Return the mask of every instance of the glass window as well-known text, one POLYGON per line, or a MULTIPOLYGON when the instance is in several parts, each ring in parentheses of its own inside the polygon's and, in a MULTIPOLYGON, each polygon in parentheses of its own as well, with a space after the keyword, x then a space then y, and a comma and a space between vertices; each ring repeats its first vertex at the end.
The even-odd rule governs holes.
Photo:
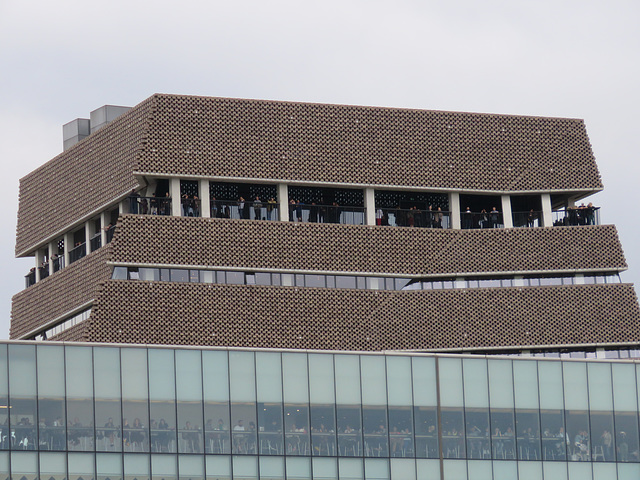
POLYGON ((178 443, 180 453, 203 453, 203 416, 202 367, 201 352, 197 350, 175 350, 176 377, 177 407, 178 443))
POLYGON ((364 476, 362 459, 357 459, 339 458, 339 475, 340 480, 363 480, 364 476))
MULTIPOLYGON (((122 386, 123 438, 124 450, 128 452, 141 451, 147 452, 149 447, 148 436, 148 426, 149 414, 148 397, 147 354, 146 349, 136 348, 121 348, 122 386)), ((127 462, 125 456, 125 476, 127 462)))
POLYGON ((336 288, 336 276, 334 275, 327 275, 326 278, 326 287, 329 288, 336 288))
MULTIPOLYGON (((522 460, 541 460, 540 425, 539 415, 537 362, 530 361, 513 361, 513 379, 515 396, 516 432, 517 436, 518 458, 522 460)), ((553 450, 555 446, 553 444, 548 447, 553 450)), ((551 438, 551 432, 549 431, 547 437, 551 438)))
POLYGON ((454 358, 439 358, 438 362, 440 386, 442 437, 442 447, 444 458, 466 458, 466 454, 464 438, 463 386, 462 381, 462 364, 460 359, 454 358))
POLYGON ((39 428, 39 450, 66 450, 66 426, 64 364, 64 348, 56 346, 46 346, 38 345, 37 350, 38 365, 37 369, 39 428))
MULTIPOLYGON (((365 461, 365 480, 389 480, 390 476, 390 469, 389 460, 385 459, 377 459, 367 458, 365 461)), ((394 477, 410 480, 415 480, 415 462, 412 460, 396 460, 396 465, 391 467, 394 477), (411 468, 402 468, 406 463, 411 463, 411 468)))
POLYGON ((282 376, 281 353, 256 352, 256 373, 258 412, 258 432, 259 454, 264 455, 282 455, 284 451, 283 443, 282 382, 282 376))
POLYGON ((295 274, 295 285, 299 287, 304 287, 305 285, 304 280, 305 275, 301 274, 295 274))
POLYGON ((256 273, 255 276, 255 283, 258 285, 271 285, 271 274, 269 273, 256 273))
MULTIPOLYGON (((68 453, 68 480, 94 480, 94 455, 89 453, 68 453)), ((71 439, 71 430, 69 436, 71 439)))
POLYGON ((231 413, 233 440, 232 444, 233 452, 237 454, 248 454, 256 452, 257 436, 256 424, 257 420, 256 410, 255 363, 253 352, 231 351, 229 355, 231 406, 231 413))
POLYGON ((233 468, 233 480, 256 480, 258 477, 257 457, 253 456, 235 456, 232 458, 233 468))
POLYGON ((116 348, 94 348, 93 352, 94 362, 94 381, 96 436, 96 451, 122 451, 121 408, 120 395, 120 350, 116 348))
POLYGON ((596 363, 587 363, 590 417, 591 437, 588 442, 591 447, 592 461, 615 461, 615 442, 613 426, 613 408, 611 363, 596 363))
POLYGON ((229 284, 244 284, 245 282, 245 276, 244 272, 227 272, 226 275, 226 283, 229 284))
POLYGON ((204 460, 203 456, 185 455, 179 455, 178 460, 178 464, 179 478, 187 480, 204 480, 204 460))
POLYGON ((310 413, 312 448, 312 456, 336 456, 336 450, 335 393, 333 356, 325 354, 309 354, 308 359, 310 382, 309 388, 310 394, 310 413))
POLYGON ((313 476, 314 480, 338 480, 337 462, 335 458, 313 458, 312 460, 313 476))
POLYGON ((122 456, 120 454, 106 453, 98 453, 96 456, 96 462, 97 480, 122 480, 123 474, 122 456))
MULTIPOLYGON (((40 453, 40 478, 48 480, 66 480, 67 476, 66 453, 40 453)), ((0 466, 8 466, 8 457, 7 459, 7 463, 3 464, 0 456, 0 466)), ((4 468, 0 467, 0 471, 4 472, 4 468)), ((117 477, 113 479, 116 480, 117 477)))
POLYGON ((360 378, 359 357, 355 355, 334 355, 335 364, 337 419, 338 446, 339 456, 360 456, 362 449, 362 440, 360 378))
POLYGON ((281 274, 277 273, 272 273, 271 276, 271 284, 275 286, 281 286, 281 274))
POLYGON ((562 364, 563 372, 565 399, 565 411, 566 431, 570 442, 570 446, 568 454, 570 454, 569 460, 576 461, 584 461, 589 460, 589 440, 590 436, 589 425, 589 414, 586 364, 581 362, 566 362, 562 364))
POLYGON ((206 455, 205 459, 206 463, 206 475, 208 480, 231 480, 231 467, 230 456, 215 455, 217 456, 206 455))
POLYGON ((171 281, 174 282, 189 282, 189 271, 185 269, 171 269, 171 281))
MULTIPOLYGON (((438 458, 438 424, 436 408, 437 404, 436 373, 436 364, 434 358, 424 357, 411 357, 412 367, 412 382, 415 428, 415 449, 417 458, 438 458)), ((391 429, 394 425, 390 415, 391 429)))
POLYGON ((571 446, 569 436, 565 430, 564 417, 564 391, 562 377, 562 366, 559 362, 539 361, 538 366, 539 389, 540 395, 540 418, 542 434, 543 460, 566 460, 567 448, 571 446))
POLYGON ((150 480, 150 460, 148 455, 132 454, 124 454, 124 470, 125 480, 150 480))
POLYGON ((128 271, 127 267, 114 267, 112 277, 112 279, 121 280, 126 280, 128 277, 128 271))
POLYGON ((68 441, 71 450, 89 451, 93 450, 94 438, 93 380, 92 349, 84 347, 65 347, 66 361, 66 383, 67 405, 68 441))
POLYGON ((356 287, 356 280, 354 276, 348 276, 338 275, 340 276, 336 276, 336 288, 355 289, 356 287))
POLYGON ((324 275, 312 275, 308 274, 306 275, 305 276, 305 286, 310 287, 325 287, 326 285, 326 279, 324 275))
POLYGON ((613 364, 612 369, 613 391, 615 392, 614 401, 615 443, 617 447, 617 461, 620 462, 640 461, 635 455, 631 455, 630 452, 638 451, 638 432, 635 366, 630 364, 613 364))
POLYGON ((227 351, 210 351, 204 350, 202 354, 203 364, 203 380, 205 419, 205 452, 210 453, 231 453, 230 444, 229 391, 227 351))
POLYGON ((202 271, 201 272, 201 281, 204 283, 216 283, 215 280, 215 271, 204 270, 202 271))
MULTIPOLYGON (((362 355, 360 358, 361 362, 361 383, 363 411, 364 456, 375 457, 388 457, 389 451, 387 413, 386 405, 387 401, 386 380, 385 357, 375 356, 362 355)), ((413 455, 413 433, 412 428, 407 428, 402 432, 403 444, 397 448, 396 454, 402 453, 406 455, 413 455)))
POLYGON ((200 283, 200 271, 198 270, 192 269, 190 270, 189 271, 189 281, 192 283, 200 283))
POLYGON ((156 268, 142 268, 142 267, 138 269, 139 275, 140 280, 151 281, 160 281, 160 270, 156 268))
POLYGON ((310 450, 309 425, 309 408, 308 404, 309 396, 308 388, 304 387, 308 385, 307 359, 306 354, 290 353, 282 353, 283 366, 284 412, 286 451, 288 455, 309 455, 310 450))
POLYGON ((304 458, 286 457, 286 470, 287 474, 286 476, 287 480, 311 480, 311 466, 309 458, 304 458))
MULTIPOLYGON (((149 409, 150 419, 148 424, 143 418, 135 417, 129 429, 128 440, 136 449, 138 444, 144 444, 149 434, 151 451, 156 453, 173 452, 177 451, 176 431, 177 429, 175 391, 176 393, 174 350, 151 348, 148 351, 149 373, 149 409)), ((127 428, 125 428, 125 436, 127 433, 127 428)))
POLYGON ((492 447, 493 458, 504 459, 516 459, 516 428, 514 420, 514 403, 512 361, 508 360, 491 360, 487 360, 489 375, 489 388, 492 447))
POLYGON ((15 435, 15 440, 11 445, 13 449, 22 450, 33 448, 37 445, 37 435, 36 428, 38 424, 36 394, 36 353, 35 346, 29 345, 8 345, 9 371, 9 390, 11 394, 9 399, 10 415, 10 426, 15 435))
POLYGON ((151 455, 151 471, 153 480, 177 480, 178 476, 177 473, 176 456, 172 455, 151 455))
POLYGON ((294 275, 292 274, 283 274, 285 273, 281 274, 281 278, 282 286, 294 286, 294 275))
POLYGON ((285 476, 284 471, 284 457, 259 457, 260 479, 263 480, 284 480, 285 476))
POLYGON ((170 269, 162 268, 164 269, 160 269, 160 280, 163 281, 171 281, 171 271, 170 269))

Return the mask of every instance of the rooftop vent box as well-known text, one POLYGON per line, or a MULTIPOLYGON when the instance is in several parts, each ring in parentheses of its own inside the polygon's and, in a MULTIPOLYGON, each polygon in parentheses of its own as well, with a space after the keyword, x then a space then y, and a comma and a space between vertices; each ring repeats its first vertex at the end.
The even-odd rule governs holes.
POLYGON ((63 149, 66 150, 87 136, 91 133, 90 126, 90 119, 78 118, 62 126, 63 128, 63 149))
POLYGON ((92 133, 101 128, 121 115, 128 111, 132 107, 121 106, 105 105, 95 110, 90 113, 90 131, 92 133))

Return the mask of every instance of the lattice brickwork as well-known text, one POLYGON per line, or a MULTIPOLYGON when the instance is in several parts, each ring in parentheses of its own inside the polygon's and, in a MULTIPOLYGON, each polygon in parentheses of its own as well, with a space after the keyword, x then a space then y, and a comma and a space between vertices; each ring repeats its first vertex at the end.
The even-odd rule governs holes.
POLYGON ((109 280, 101 291, 87 326, 87 340, 101 342, 244 346, 248 347, 363 350, 495 347, 533 345, 573 345, 589 343, 640 342, 640 313, 632 285, 605 285, 399 292, 317 289, 299 289, 292 287, 276 287, 135 282, 109 280))
POLYGON ((114 261, 139 263, 242 267, 249 268, 274 268, 412 274, 454 274, 458 272, 497 272, 547 270, 572 270, 627 267, 615 226, 592 226, 474 230, 470 231, 324 224, 303 224, 240 220, 126 215, 120 220, 113 242, 114 261))
POLYGON ((12 300, 12 305, 10 338, 17 338, 33 329, 50 321, 95 298, 97 285, 110 277, 111 269, 106 263, 111 255, 111 246, 107 245, 70 265, 62 270, 15 295, 12 300))

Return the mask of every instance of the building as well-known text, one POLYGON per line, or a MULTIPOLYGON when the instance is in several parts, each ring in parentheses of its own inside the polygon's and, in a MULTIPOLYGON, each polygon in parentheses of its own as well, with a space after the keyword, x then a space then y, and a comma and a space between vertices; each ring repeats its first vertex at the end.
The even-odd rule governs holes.
MULTIPOLYGON (((100 458, 120 458, 120 476, 172 477, 182 463, 207 467, 182 476, 225 478, 208 464, 225 460, 239 479, 252 462, 262 478, 280 478, 280 466, 293 478, 323 478, 320 451, 326 451, 341 478, 414 478, 487 478, 561 478, 560 470, 571 478, 637 478, 637 401, 610 372, 631 372, 640 353, 639 308, 633 285, 620 283, 619 273, 627 268, 615 227, 601 224, 599 210, 587 198, 603 188, 582 120, 163 95, 155 95, 133 108, 106 106, 65 126, 65 151, 21 180, 16 255, 36 259, 23 291, 13 298, 11 339, 87 342, 83 347, 12 342, 7 346, 10 377, 12 352, 32 352, 23 377, 33 379, 39 352, 85 352, 87 370, 103 352, 119 351, 118 361, 137 351, 145 363, 122 362, 119 394, 113 393, 122 410, 113 434, 121 453, 102 451, 97 412, 89 435, 76 435, 68 397, 78 383, 98 390, 99 381, 77 381, 67 366, 65 436, 56 449, 65 452, 70 480, 78 446, 91 452, 93 474, 106 478, 100 458), (155 447, 150 429, 164 415, 150 413, 156 400, 151 378, 155 355, 171 355, 167 368, 181 356, 227 355, 230 381, 247 382, 247 412, 220 417, 229 427, 242 417, 258 429, 254 441, 241 446, 228 435, 226 451, 207 442, 208 413, 197 414, 180 436, 181 420, 173 416, 173 446, 155 447), (135 384, 149 390, 137 400, 149 405, 139 416, 145 440, 126 443, 124 379, 135 363, 135 384), (322 382, 334 396, 321 401, 334 429, 318 425, 309 391, 322 382), (392 398, 424 370, 406 366, 431 361, 433 374, 397 404, 392 398), (320 371, 297 372, 289 382, 286 364, 311 367, 310 357, 333 366, 329 381, 320 371), (571 438, 562 451, 544 448, 544 439, 566 432, 571 438), (288 394, 302 414, 295 428, 287 422, 288 394), (361 395, 342 402, 337 396, 343 381, 361 395), (232 367, 234 356, 252 358, 253 370, 232 367), (321 430, 333 430, 332 445, 312 436, 321 430), (520 360, 476 356, 497 353, 522 355, 520 360), (260 398, 260 383, 283 386, 260 398), (415 404, 416 390, 431 396, 428 405, 415 404), (567 358, 627 358, 619 361, 571 361, 567 358), (294 448, 286 442, 289 434, 308 439, 294 448), (151 468, 137 473, 126 466, 139 461, 151 468), (353 435, 357 440, 348 448, 336 435, 353 435), (179 450, 197 437, 200 451, 179 450), (97 343, 146 345, 142 347, 90 346, 97 343), (543 387, 560 395, 546 403, 543 387), (419 407, 430 407, 430 421, 420 416, 419 407), (532 390, 518 401, 518 384, 532 390), (272 449, 266 434, 274 434, 280 445, 272 449), (477 354, 450 357, 433 352, 477 354), (260 417, 273 406, 274 417, 260 417), (536 361, 529 356, 562 358, 536 361), (448 387, 457 397, 442 396, 448 387), (597 395, 612 391, 605 401, 597 395)), ((160 396, 175 405, 184 387, 174 384, 189 372, 175 370, 160 396)), ((24 419, 36 427, 35 399, 21 415, 9 401, 11 425, 24 419)), ((26 443, 49 457, 52 441, 34 434, 26 443)), ((35 453, 15 452, 8 457, 17 476, 14 459, 36 458, 35 453)), ((115 367, 91 373, 101 379, 120 371, 115 367)), ((51 414, 42 414, 44 428, 53 428, 51 414)), ((205 396, 196 395, 191 400, 204 408, 205 396)), ((20 450, 19 438, 3 448, 20 450)), ((61 402, 65 392, 51 393, 61 402)))

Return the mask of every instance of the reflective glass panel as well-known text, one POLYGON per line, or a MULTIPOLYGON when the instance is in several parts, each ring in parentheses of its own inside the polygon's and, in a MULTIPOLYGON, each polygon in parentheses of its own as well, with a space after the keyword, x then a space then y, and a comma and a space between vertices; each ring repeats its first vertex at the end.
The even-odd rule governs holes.
MULTIPOLYGON (((176 396, 174 351, 167 349, 158 349, 150 348, 148 352, 149 372, 149 379, 150 419, 148 425, 140 418, 134 418, 133 423, 130 428, 130 442, 139 443, 144 443, 146 434, 150 435, 150 443, 151 451, 155 453, 176 452, 177 441, 176 434, 177 427, 175 394, 176 396)), ((185 449, 187 441, 185 440, 185 449)))
POLYGON ((205 405, 205 452, 210 453, 231 453, 230 449, 229 388, 227 351, 208 351, 204 350, 202 354, 203 366, 203 385, 205 405))
MULTIPOLYGON (((66 365, 66 376, 68 445, 70 450, 87 451, 94 451, 94 422, 93 399, 93 368, 92 349, 84 347, 65 347, 66 365)), ((85 458, 83 455, 77 458, 85 458)))
MULTIPOLYGON (((131 452, 147 452, 149 448, 149 431, 148 427, 149 413, 148 398, 149 392, 148 387, 147 354, 146 349, 136 348, 121 348, 122 404, 123 418, 122 422, 124 451, 131 452)), ((125 456, 125 476, 127 463, 125 456)))
POLYGON ((282 379, 281 353, 256 352, 256 375, 258 410, 258 432, 259 454, 264 455, 283 455, 283 446, 282 379))
MULTIPOLYGON (((10 396, 9 400, 11 437, 13 437, 10 442, 12 449, 21 450, 34 450, 37 444, 37 434, 36 427, 38 423, 36 393, 36 350, 34 345, 8 345, 9 369, 9 386, 10 396)), ((20 459, 30 459, 31 457, 19 456, 20 459)))
POLYGON ((203 453, 203 410, 202 369, 201 352, 196 350, 175 350, 178 435, 179 453, 203 453))
POLYGON ((312 448, 312 456, 336 456, 336 450, 335 393, 333 356, 324 354, 309 354, 308 359, 310 383, 309 387, 310 397, 310 413, 312 448))
POLYGON ((38 371, 38 400, 39 422, 39 450, 66 450, 66 413, 65 409, 64 348, 56 346, 49 346, 39 345, 37 349, 38 371))
POLYGON ((121 394, 120 365, 120 350, 116 348, 94 348, 93 352, 94 360, 94 381, 96 428, 96 451, 112 451, 117 452, 122 451, 121 406, 120 398, 121 394))

